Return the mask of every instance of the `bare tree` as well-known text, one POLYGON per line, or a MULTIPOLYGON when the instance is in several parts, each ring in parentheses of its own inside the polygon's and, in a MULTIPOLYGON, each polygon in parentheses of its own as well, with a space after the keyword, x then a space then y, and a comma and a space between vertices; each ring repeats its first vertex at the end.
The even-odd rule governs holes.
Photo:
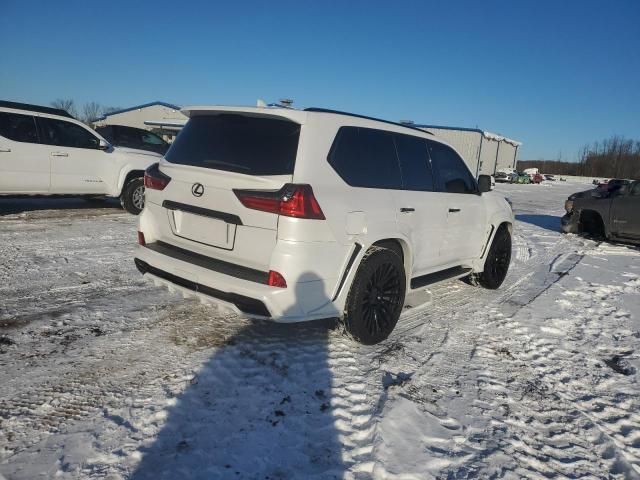
POLYGON ((103 107, 99 103, 95 102, 89 102, 84 104, 83 109, 82 121, 88 125, 92 125, 95 120, 101 116, 103 111, 103 107))
POLYGON ((59 98, 51 102, 51 106, 65 111, 74 117, 77 117, 77 112, 75 106, 74 99, 63 99, 59 98))

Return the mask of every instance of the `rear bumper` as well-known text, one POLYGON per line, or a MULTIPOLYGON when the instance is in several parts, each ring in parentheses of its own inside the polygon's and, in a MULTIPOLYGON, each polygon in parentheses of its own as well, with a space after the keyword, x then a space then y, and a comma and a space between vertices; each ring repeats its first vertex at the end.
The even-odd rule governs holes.
MULTIPOLYGON (((156 283, 180 292, 186 296, 194 296, 207 303, 213 303, 248 317, 266 319, 287 323, 334 317, 341 315, 340 303, 333 300, 342 268, 340 257, 335 250, 336 244, 291 242, 281 246, 282 253, 274 252, 273 268, 283 274, 288 284, 287 288, 271 287, 257 277, 238 275, 239 271, 221 270, 213 265, 176 255, 168 255, 161 250, 138 245, 135 255, 136 266, 143 275, 156 283), (338 262, 335 267, 335 276, 322 276, 312 273, 327 270, 326 259, 331 257, 338 262), (311 265, 320 262, 321 267, 311 265)), ((345 263, 349 252, 345 249, 345 263)))
POLYGON ((234 306, 237 311, 248 315, 263 318, 270 318, 270 313, 262 301, 241 295, 215 289, 172 274, 163 270, 158 269, 135 257, 134 261, 137 268, 143 275, 149 274, 161 280, 165 281, 192 292, 199 293, 218 300, 226 304, 234 306))

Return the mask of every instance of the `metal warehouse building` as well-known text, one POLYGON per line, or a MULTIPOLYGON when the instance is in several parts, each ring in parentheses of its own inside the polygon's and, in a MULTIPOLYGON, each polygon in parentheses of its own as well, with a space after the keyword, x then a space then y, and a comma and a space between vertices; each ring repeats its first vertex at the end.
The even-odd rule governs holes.
POLYGON ((515 169, 518 149, 522 143, 503 136, 477 129, 427 125, 411 125, 427 131, 449 143, 461 154, 471 171, 477 176, 481 174, 493 175, 501 169, 515 169))

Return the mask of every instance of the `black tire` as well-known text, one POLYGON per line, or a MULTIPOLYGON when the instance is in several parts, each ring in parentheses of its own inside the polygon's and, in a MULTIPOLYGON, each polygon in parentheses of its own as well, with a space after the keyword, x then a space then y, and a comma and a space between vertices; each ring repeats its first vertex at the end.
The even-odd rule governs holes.
POLYGON ((478 285, 488 289, 496 289, 500 287, 504 280, 508 272, 511 256, 512 243, 510 234, 508 230, 505 226, 501 226, 496 233, 486 258, 483 272, 470 275, 467 280, 471 285, 478 285))
POLYGON ((406 290, 406 277, 403 262, 398 253, 390 249, 381 247, 371 247, 364 256, 358 268, 347 298, 344 315, 344 323, 346 331, 357 341, 366 345, 372 345, 380 342, 387 338, 393 330, 399 318, 403 307, 406 290))
POLYGON ((128 212, 132 214, 137 215, 141 212, 144 206, 144 182, 142 177, 136 177, 138 178, 131 179, 123 188, 120 199, 122 207, 128 212))

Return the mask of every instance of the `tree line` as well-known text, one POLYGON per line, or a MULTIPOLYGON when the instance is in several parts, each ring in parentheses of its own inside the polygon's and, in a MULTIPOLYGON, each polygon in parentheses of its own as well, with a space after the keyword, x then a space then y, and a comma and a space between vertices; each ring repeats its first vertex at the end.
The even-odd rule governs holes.
POLYGON ((75 118, 92 127, 94 121, 103 115, 120 109, 120 107, 107 107, 95 102, 89 102, 77 107, 73 99, 66 99, 58 98, 50 103, 51 106, 65 111, 75 118))
POLYGON ((640 179, 640 141, 628 139, 617 135, 602 141, 597 141, 582 148, 577 162, 573 162, 554 160, 531 160, 518 162, 518 170, 522 171, 527 168, 538 168, 540 172, 559 175, 572 175, 599 178, 617 178, 640 179))

